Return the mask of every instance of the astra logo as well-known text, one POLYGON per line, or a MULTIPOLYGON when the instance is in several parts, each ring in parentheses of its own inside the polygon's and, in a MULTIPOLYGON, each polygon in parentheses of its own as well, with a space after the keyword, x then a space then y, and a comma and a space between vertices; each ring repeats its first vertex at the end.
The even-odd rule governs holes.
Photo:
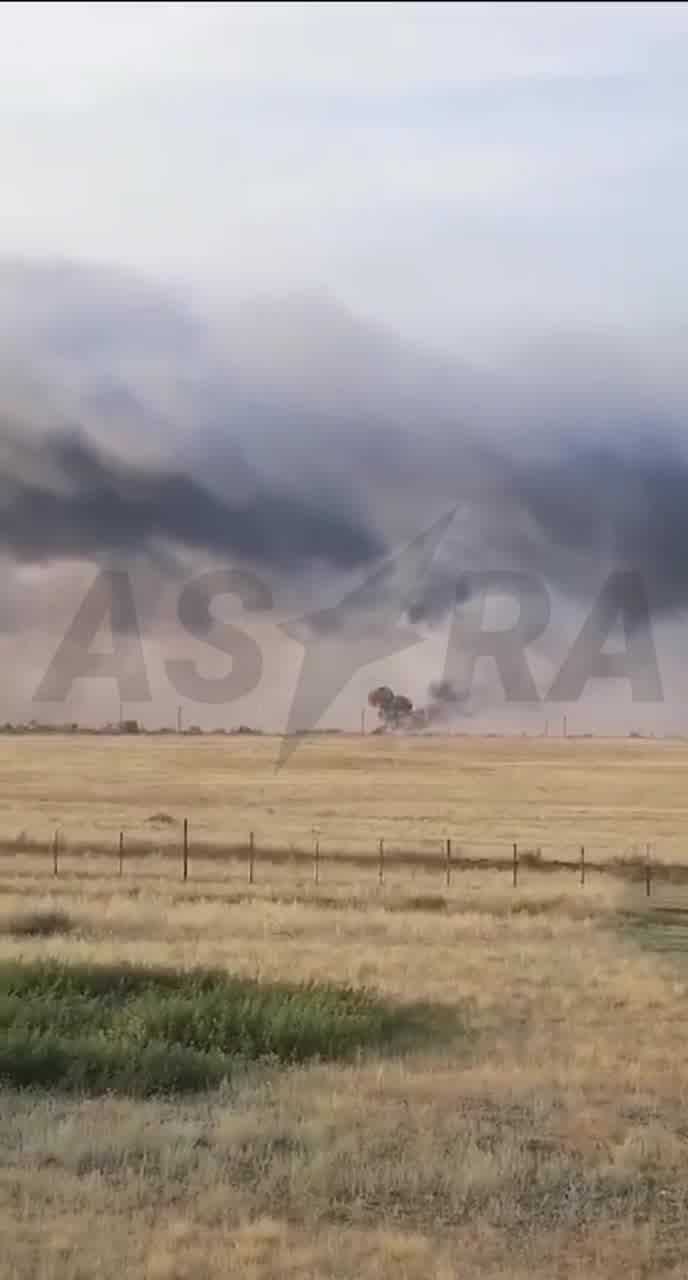
MULTIPOLYGON (((290 621, 276 619, 271 588, 253 573, 237 569, 218 569, 195 576, 182 586, 177 597, 177 621, 180 631, 228 658, 228 668, 221 676, 203 676, 193 658, 170 655, 165 661, 165 677, 176 694, 199 705, 224 707, 257 691, 264 676, 265 658, 256 637, 238 625, 216 619, 212 604, 228 595, 237 598, 247 619, 271 620, 276 628, 300 644, 304 652, 287 721, 282 760, 289 754, 292 735, 315 728, 338 695, 360 670, 421 643, 425 637, 409 622, 433 559, 455 512, 451 511, 383 563, 339 602, 290 621)), ((634 702, 662 702, 663 692, 652 633, 650 610, 642 576, 632 569, 617 569, 607 577, 548 689, 538 693, 527 652, 546 632, 552 616, 547 584, 536 576, 511 570, 457 573, 442 680, 469 697, 478 659, 490 658, 496 667, 507 703, 576 702, 591 679, 625 679, 634 702), (512 598, 516 619, 508 628, 490 628, 486 622, 489 602, 495 595, 512 598), (621 651, 604 651, 610 636, 620 626, 625 640, 621 651)), ((76 681, 108 678, 116 683, 122 702, 144 703, 152 701, 142 635, 131 578, 125 569, 101 569, 76 613, 34 694, 37 703, 65 701, 76 681), (107 651, 99 651, 95 642, 104 625, 112 639, 107 651)))

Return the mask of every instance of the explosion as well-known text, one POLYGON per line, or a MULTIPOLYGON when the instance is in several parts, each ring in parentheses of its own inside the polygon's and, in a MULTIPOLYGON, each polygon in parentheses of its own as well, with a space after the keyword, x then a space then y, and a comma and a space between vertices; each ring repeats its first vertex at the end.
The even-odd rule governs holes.
POLYGON ((460 715, 468 714, 468 695, 458 690, 452 682, 446 679, 429 685, 430 700, 427 706, 415 708, 411 699, 402 694, 397 694, 388 686, 379 686, 368 695, 368 704, 377 709, 382 730, 393 729, 403 729, 407 731, 419 731, 439 723, 447 724, 460 715))
POLYGON ((413 702, 403 694, 395 694, 389 686, 380 686, 369 694, 368 701, 369 705, 377 709, 381 725, 386 728, 399 728, 410 722, 413 715, 413 702))

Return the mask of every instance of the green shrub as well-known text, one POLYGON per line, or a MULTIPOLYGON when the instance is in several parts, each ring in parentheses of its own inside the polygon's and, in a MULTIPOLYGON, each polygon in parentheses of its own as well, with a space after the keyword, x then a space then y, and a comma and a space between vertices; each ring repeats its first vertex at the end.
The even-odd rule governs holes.
POLYGON ((84 1091, 113 1091, 139 1094, 207 1088, 229 1075, 235 1062, 265 1058, 288 1063, 345 1057, 360 1047, 381 1041, 403 1022, 403 1016, 366 991, 316 984, 266 983, 208 971, 183 972, 122 966, 70 965, 46 962, 0 964, 0 1080, 16 1086, 56 1087, 84 1091))

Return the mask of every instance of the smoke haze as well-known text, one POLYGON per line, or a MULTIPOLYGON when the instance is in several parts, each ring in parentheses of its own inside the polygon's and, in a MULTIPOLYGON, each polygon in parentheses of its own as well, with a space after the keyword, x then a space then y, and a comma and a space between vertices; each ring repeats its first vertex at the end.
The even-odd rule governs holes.
MULTIPOLYGON (((363 522, 354 523, 344 512, 318 505, 317 495, 307 498, 246 484, 242 498, 231 503, 180 469, 138 465, 107 455, 80 432, 57 432, 32 439, 0 428, 0 548, 20 561, 40 563, 72 559, 95 559, 115 553, 139 555, 164 542, 214 555, 237 557, 256 566, 287 573, 298 566, 322 563, 341 570, 365 566, 381 548, 363 522)), ((216 479, 221 492, 223 487, 221 475, 216 479)))
MULTIPOLYGON (((54 640, 69 618, 60 582, 90 582, 97 567, 114 562, 148 576, 141 609, 147 627, 163 627, 151 604, 169 583, 219 565, 255 571, 270 585, 279 617, 334 607, 343 599, 373 615, 384 602, 384 585, 375 596, 354 590, 380 563, 449 509, 457 509, 430 567, 405 607, 407 620, 427 639, 446 629, 457 598, 457 583, 479 570, 541 575, 556 605, 553 624, 534 657, 552 669, 555 631, 579 625, 609 571, 624 566, 639 571, 657 621, 680 622, 688 602, 688 473, 681 414, 687 399, 683 376, 620 356, 618 344, 593 346, 559 343, 518 367, 506 359, 491 372, 443 359, 364 321, 321 294, 279 298, 235 307, 193 304, 131 277, 77 265, 14 264, 0 270, 6 376, 0 398, 0 539, 5 585, 5 635, 22 635, 35 626, 54 640), (17 297, 22 298, 16 325, 10 322, 17 297)), ((426 669, 421 642, 405 684, 426 726, 456 723, 469 715, 469 702, 452 679, 426 669)), ((293 660, 279 648, 275 625, 262 634, 276 682, 293 660)), ((373 683, 365 672, 337 705, 354 704, 373 683)), ((470 704, 471 719, 492 701, 483 688, 470 704)), ((271 721, 269 704, 260 694, 262 720, 271 721)))

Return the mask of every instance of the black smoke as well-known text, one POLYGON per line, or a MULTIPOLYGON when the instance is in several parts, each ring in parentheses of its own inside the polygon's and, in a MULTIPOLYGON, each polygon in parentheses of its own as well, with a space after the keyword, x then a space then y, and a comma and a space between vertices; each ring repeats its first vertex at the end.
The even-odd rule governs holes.
POLYGON ((319 504, 316 498, 302 497, 254 483, 230 502, 221 497, 222 475, 212 490, 185 471, 124 461, 100 449, 82 432, 53 433, 32 439, 8 430, 0 431, 0 548, 20 562, 45 564, 64 559, 95 559, 114 554, 141 555, 166 542, 195 551, 241 559, 271 570, 289 572, 316 561, 343 572, 369 564, 381 551, 379 541, 360 516, 319 504))
MULTIPOLYGON (((87 434, 36 433, 36 414, 24 412, 31 433, 0 432, 0 548, 19 561, 41 562, 153 551, 161 542, 246 561, 302 584, 311 575, 317 606, 351 598, 351 573, 363 574, 457 505, 459 513, 407 611, 412 623, 436 624, 455 606, 458 582, 475 571, 517 571, 539 575, 547 588, 589 607, 607 573, 626 567, 640 574, 652 612, 665 616, 683 613, 688 603, 688 384, 679 362, 656 371, 647 352, 626 359, 616 346, 559 341, 533 348, 527 361, 488 375, 432 356, 357 319, 328 299, 267 301, 253 310, 231 310, 231 319, 205 314, 135 281, 68 263, 58 269, 17 264, 0 270, 0 335, 10 338, 31 373, 68 374, 87 434), (145 466, 140 457, 151 446, 157 458, 145 466)), ((11 416, 6 384, 2 384, 0 410, 11 416)))
POLYGON ((659 424, 655 431, 633 429, 632 423, 622 438, 581 443, 572 438, 564 441, 557 461, 537 462, 514 470, 510 503, 515 516, 525 511, 530 523, 513 545, 515 554, 529 567, 539 572, 554 585, 575 595, 584 590, 591 570, 601 567, 631 570, 639 575, 652 611, 661 616, 682 613, 688 605, 688 460, 678 440, 669 438, 659 424))
POLYGON ((372 690, 368 697, 368 704, 377 710, 381 730, 402 730, 406 732, 419 732, 443 724, 448 725, 460 717, 470 714, 471 691, 461 690, 453 681, 446 679, 432 682, 429 687, 429 700, 424 706, 416 707, 407 695, 394 692, 391 687, 384 685, 372 690))
POLYGON ((644 590, 638 620, 646 617, 645 602, 655 618, 679 618, 688 608, 688 451, 679 433, 672 433, 659 418, 654 429, 628 422, 625 431, 611 432, 603 421, 596 434, 588 420, 582 437, 573 430, 552 432, 524 455, 509 442, 486 458, 482 444, 475 446, 466 434, 445 452, 445 473, 457 475, 456 488, 463 517, 453 525, 407 615, 412 623, 438 624, 458 604, 468 601, 472 576, 488 570, 496 582, 502 572, 506 585, 513 572, 529 574, 548 592, 589 607, 609 576, 620 569, 636 575, 644 590), (463 480, 467 470, 471 477, 469 488, 463 480))

